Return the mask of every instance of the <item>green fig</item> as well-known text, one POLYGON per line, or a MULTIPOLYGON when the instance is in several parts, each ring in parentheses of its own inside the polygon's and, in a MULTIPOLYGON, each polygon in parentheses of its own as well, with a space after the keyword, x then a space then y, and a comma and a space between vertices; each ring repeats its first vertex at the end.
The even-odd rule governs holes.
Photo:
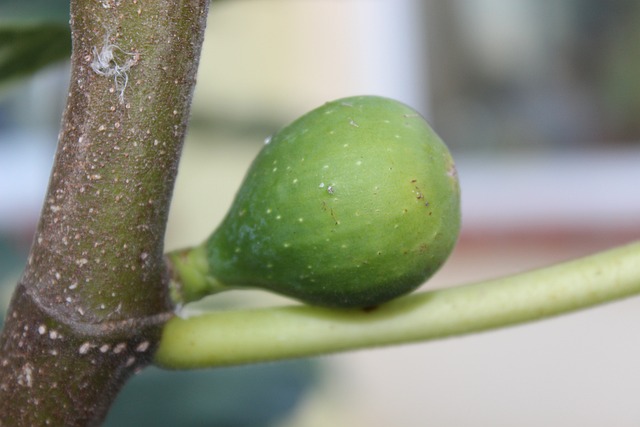
POLYGON ((306 114, 278 132, 264 146, 250 168, 230 210, 221 224, 201 246, 187 253, 178 254, 174 259, 182 284, 181 292, 191 299, 224 289, 249 287, 265 289, 315 305, 334 307, 372 307, 412 291, 433 275, 449 256, 456 242, 460 226, 460 191, 454 163, 447 148, 422 117, 410 107, 394 100, 373 96, 358 96, 330 102, 306 114))

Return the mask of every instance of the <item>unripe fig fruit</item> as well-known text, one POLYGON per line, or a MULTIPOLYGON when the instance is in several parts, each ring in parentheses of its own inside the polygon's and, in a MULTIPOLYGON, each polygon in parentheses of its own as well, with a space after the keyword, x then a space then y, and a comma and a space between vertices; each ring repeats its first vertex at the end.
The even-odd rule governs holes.
POLYGON ((249 287, 266 289, 315 305, 335 307, 369 307, 378 305, 415 289, 434 273, 444 262, 454 247, 460 228, 460 191, 454 164, 447 148, 421 116, 408 106, 390 99, 372 96, 359 96, 330 102, 306 114, 278 132, 267 142, 253 163, 224 221, 200 248, 196 260, 205 271, 199 279, 204 293, 226 288, 249 287))

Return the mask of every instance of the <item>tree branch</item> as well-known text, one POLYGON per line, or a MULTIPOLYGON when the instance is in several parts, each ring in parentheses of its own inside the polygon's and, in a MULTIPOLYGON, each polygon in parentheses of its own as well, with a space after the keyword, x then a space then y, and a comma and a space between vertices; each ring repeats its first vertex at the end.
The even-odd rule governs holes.
POLYGON ((160 346, 155 356, 156 365, 171 369, 188 369, 232 365, 310 356, 373 347, 430 340, 471 333, 537 320, 640 294, 640 241, 580 259, 508 277, 457 287, 405 296, 372 310, 339 310, 305 306, 280 307, 261 309, 213 312, 189 318, 173 318, 165 326, 160 346))
POLYGON ((132 372, 145 366, 157 344, 160 326, 171 314, 163 255, 164 230, 187 121, 206 19, 208 0, 159 0, 123 2, 116 0, 74 0, 70 9, 73 44, 71 83, 51 179, 27 266, 14 295, 0 342, 0 425, 23 426, 52 425, 78 426, 95 425, 103 419, 114 396, 132 372))

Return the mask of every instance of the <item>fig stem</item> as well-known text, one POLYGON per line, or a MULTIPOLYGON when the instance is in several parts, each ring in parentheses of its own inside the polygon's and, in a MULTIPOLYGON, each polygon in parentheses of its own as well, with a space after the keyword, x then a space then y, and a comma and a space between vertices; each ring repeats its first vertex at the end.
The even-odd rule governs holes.
POLYGON ((640 294, 640 241, 590 256, 512 276, 405 296, 372 310, 340 310, 306 306, 294 306, 214 312, 188 318, 175 317, 165 325, 159 349, 155 356, 155 364, 168 369, 187 369, 234 365, 319 355, 344 351, 429 340, 479 332, 550 317, 640 294))
POLYGON ((208 273, 209 267, 206 255, 206 248, 203 244, 199 246, 172 251, 165 255, 166 264, 170 272, 170 278, 169 287, 171 300, 177 307, 187 303, 196 301, 206 296, 229 289, 217 281, 208 273))

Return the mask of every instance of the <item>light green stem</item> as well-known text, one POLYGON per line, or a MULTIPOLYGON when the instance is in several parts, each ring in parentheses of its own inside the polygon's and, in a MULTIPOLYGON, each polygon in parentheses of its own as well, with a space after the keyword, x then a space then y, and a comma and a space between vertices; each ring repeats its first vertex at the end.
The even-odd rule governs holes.
POLYGON ((232 288, 223 285, 216 280, 209 272, 209 265, 206 256, 206 246, 203 244, 199 246, 173 251, 166 255, 167 265, 171 265, 171 279, 169 284, 170 296, 174 305, 180 305, 200 300, 206 296, 232 288))
POLYGON ((558 315, 640 293, 640 241, 580 259, 508 277, 447 289, 415 294, 401 298, 371 311, 355 310, 344 311, 307 306, 295 306, 233 311, 214 312, 191 318, 174 318, 165 325, 159 349, 155 356, 155 363, 163 368, 182 369, 223 366, 310 356, 366 348, 427 340, 477 332, 558 315))

